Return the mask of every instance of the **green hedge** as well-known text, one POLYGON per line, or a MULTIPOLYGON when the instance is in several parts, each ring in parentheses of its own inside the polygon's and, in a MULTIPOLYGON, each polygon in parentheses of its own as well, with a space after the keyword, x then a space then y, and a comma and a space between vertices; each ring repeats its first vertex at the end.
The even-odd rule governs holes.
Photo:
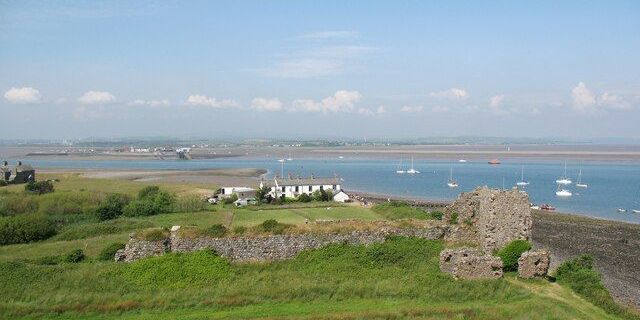
POLYGON ((503 263, 503 267, 504 271, 517 271, 518 267, 518 260, 522 254, 532 248, 531 244, 525 240, 514 240, 501 249, 496 255, 501 258, 503 263))
POLYGON ((43 215, 37 214, 22 214, 22 215, 0 218, 0 245, 23 243, 42 240, 46 239, 54 235, 56 232, 54 225, 43 215))

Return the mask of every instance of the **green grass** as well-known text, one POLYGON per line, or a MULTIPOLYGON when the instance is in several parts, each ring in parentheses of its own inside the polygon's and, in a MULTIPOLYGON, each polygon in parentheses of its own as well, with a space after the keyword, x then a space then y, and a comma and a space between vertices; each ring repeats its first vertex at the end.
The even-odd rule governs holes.
POLYGON ((538 319, 616 319, 555 284, 544 282, 523 282, 514 278, 482 281, 457 281, 438 271, 438 254, 443 246, 442 242, 410 238, 394 238, 384 243, 367 246, 330 245, 321 249, 304 252, 293 260, 263 264, 232 264, 206 251, 184 254, 169 254, 132 263, 91 262, 45 266, 16 262, 0 262, 3 280, 0 284, 0 318, 36 317, 41 318, 132 318, 151 319, 155 317, 233 319, 278 317, 312 318, 320 313, 324 317, 337 319, 364 318, 444 318, 485 319, 505 318, 538 319), (527 289, 534 284, 538 290, 527 289))
POLYGON ((396 201, 389 202, 385 202, 376 205, 371 209, 385 218, 390 220, 407 219, 432 219, 432 215, 426 212, 424 209, 420 208, 413 207, 408 204, 404 202, 396 201))

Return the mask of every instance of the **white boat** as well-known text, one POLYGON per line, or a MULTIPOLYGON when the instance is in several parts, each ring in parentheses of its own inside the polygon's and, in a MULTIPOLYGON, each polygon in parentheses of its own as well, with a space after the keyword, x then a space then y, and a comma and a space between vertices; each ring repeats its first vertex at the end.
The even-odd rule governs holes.
POLYGON ((402 158, 401 158, 396 171, 397 174, 403 174, 407 172, 402 168, 402 158))
POLYGON ((581 173, 581 168, 580 168, 577 180, 576 187, 585 188, 589 187, 588 186, 588 185, 581 182, 581 177, 582 171, 581 173))
POLYGON ((564 169, 564 175, 560 178, 556 180, 556 183, 562 185, 568 185, 572 184, 572 180, 571 180, 568 178, 567 177, 566 170, 567 172, 567 165, 565 160, 564 169))
POLYGON ((524 167, 522 167, 521 174, 521 180, 516 183, 517 186, 525 186, 529 185, 529 182, 524 180, 524 167))
POLYGON ((572 196, 572 192, 566 189, 563 189, 556 191, 556 195, 562 197, 570 197, 572 196))
POLYGON ((282 163, 285 162, 285 159, 278 159, 277 161, 282 163))
POLYGON ((632 210, 633 213, 640 213, 640 210, 636 209, 632 210))
POLYGON ((414 169, 413 162, 413 156, 411 159, 411 167, 410 169, 406 171, 406 173, 411 174, 418 174, 421 172, 419 171, 414 169))
POLYGON ((458 162, 462 163, 466 163, 468 161, 464 159, 459 159, 458 162))
POLYGON ((618 208, 617 211, 621 213, 625 213, 628 211, 626 209, 622 208, 618 208))
POLYGON ((290 161, 294 160, 293 159, 290 151, 289 153, 289 157, 285 160, 290 161))
POLYGON ((456 188, 458 187, 458 183, 454 180, 453 181, 452 174, 452 168, 450 168, 450 176, 449 180, 447 184, 450 188, 456 188))

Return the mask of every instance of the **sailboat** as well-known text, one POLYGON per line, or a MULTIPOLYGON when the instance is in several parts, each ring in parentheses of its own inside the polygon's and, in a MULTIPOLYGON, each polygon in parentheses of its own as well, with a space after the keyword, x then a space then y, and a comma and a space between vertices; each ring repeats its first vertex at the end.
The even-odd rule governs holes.
POLYGON ((581 168, 580 168, 576 185, 576 187, 585 188, 589 187, 588 186, 587 184, 581 182, 581 175, 582 173, 581 168))
POLYGON ((522 165, 521 174, 521 179, 515 184, 518 186, 525 186, 529 185, 529 182, 524 180, 524 168, 522 165))
POLYGON ((411 167, 410 169, 406 171, 406 173, 411 174, 418 174, 421 172, 419 171, 414 169, 413 160, 414 160, 412 156, 411 159, 411 167))
POLYGON ((450 188, 456 188, 458 187, 458 183, 452 178, 452 168, 450 168, 450 176, 449 180, 447 184, 450 188))
POLYGON ((556 183, 562 185, 568 185, 572 184, 572 180, 570 180, 567 176, 566 172, 567 170, 567 165, 565 160, 564 169, 564 175, 560 178, 556 180, 556 183))
POLYGON ((294 160, 293 159, 290 151, 289 153, 289 157, 285 160, 290 161, 294 160))
POLYGON ((401 158, 396 171, 397 174, 404 174, 406 172, 402 167, 402 158, 401 158))
POLYGON ((558 189, 556 192, 556 195, 560 197, 570 197, 573 195, 572 192, 567 189, 561 188, 560 189, 560 185, 559 184, 558 189))

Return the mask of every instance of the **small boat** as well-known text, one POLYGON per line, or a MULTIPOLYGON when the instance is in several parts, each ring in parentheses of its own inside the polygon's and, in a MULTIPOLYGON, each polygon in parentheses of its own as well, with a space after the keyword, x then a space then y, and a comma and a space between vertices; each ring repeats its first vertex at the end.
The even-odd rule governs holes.
POLYGON ((556 208, 548 204, 544 204, 540 205, 540 207, 541 210, 550 211, 555 211, 556 209, 556 208))
POLYGON ((491 159, 493 160, 488 161, 488 164, 494 165, 498 165, 501 164, 500 160, 496 159, 491 159))
POLYGON ((465 163, 468 161, 464 159, 459 159, 458 162, 461 163, 465 163))
POLYGON ((580 168, 577 180, 576 187, 583 188, 587 188, 588 186, 588 185, 581 182, 581 176, 582 172, 580 168))
POLYGON ((289 153, 289 157, 285 160, 290 161, 294 160, 293 159, 290 151, 289 153))
POLYGON ((285 162, 285 159, 278 159, 277 161, 282 163, 285 162))
POLYGON ((516 183, 517 186, 525 186, 529 185, 529 182, 524 180, 524 167, 522 167, 521 176, 521 180, 516 183))
POLYGON ((557 191, 556 190, 556 195, 560 197, 571 197, 573 195, 572 192, 566 189, 561 189, 557 191))
POLYGON ((458 186, 458 185, 457 181, 453 180, 452 175, 452 168, 450 168, 450 176, 449 180, 447 184, 450 188, 457 188, 458 186))
POLYGON ((541 208, 540 206, 536 205, 532 205, 531 204, 530 209, 535 210, 540 210, 541 208))
POLYGON ((340 156, 337 158, 341 159, 344 159, 344 156, 340 156))
POLYGON ((410 169, 406 171, 406 173, 411 174, 418 174, 421 172, 419 171, 414 169, 413 162, 413 156, 411 159, 411 167, 410 169))
POLYGON ((402 158, 401 158, 396 171, 397 174, 404 174, 406 172, 402 167, 402 158))
POLYGON ((625 213, 628 211, 626 209, 622 208, 618 208, 617 211, 621 213, 625 213))
POLYGON ((562 177, 556 180, 556 183, 560 185, 568 185, 572 184, 572 180, 571 180, 568 178, 567 177, 566 170, 567 172, 567 164, 565 160, 564 167, 564 173, 562 177))
POLYGON ((632 212, 635 213, 640 213, 640 210, 636 209, 633 209, 632 212))

